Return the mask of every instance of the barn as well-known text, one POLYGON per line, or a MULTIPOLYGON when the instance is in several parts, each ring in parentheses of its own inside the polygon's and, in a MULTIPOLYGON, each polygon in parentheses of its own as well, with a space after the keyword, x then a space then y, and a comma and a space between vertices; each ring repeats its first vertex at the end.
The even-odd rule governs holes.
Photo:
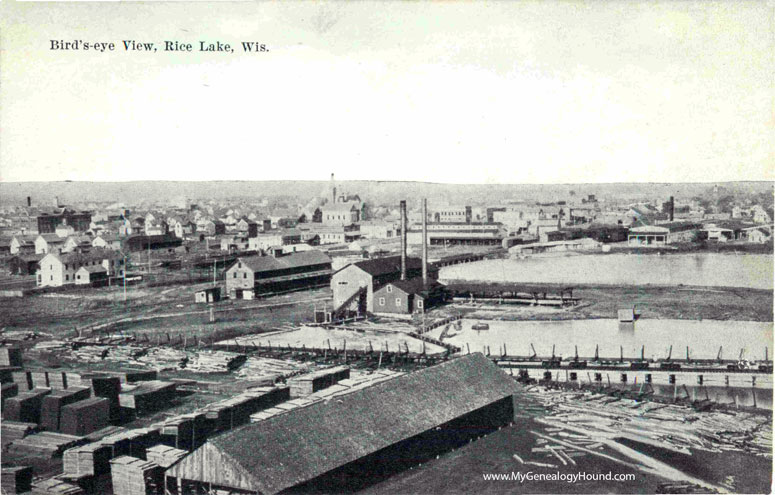
POLYGON ((316 492, 352 492, 383 480, 396 473, 436 457, 473 439, 513 422, 515 382, 483 355, 477 352, 339 396, 335 400, 321 401, 256 423, 252 423, 213 438, 166 471, 166 476, 173 477, 185 493, 219 490, 247 494, 311 491, 316 492))

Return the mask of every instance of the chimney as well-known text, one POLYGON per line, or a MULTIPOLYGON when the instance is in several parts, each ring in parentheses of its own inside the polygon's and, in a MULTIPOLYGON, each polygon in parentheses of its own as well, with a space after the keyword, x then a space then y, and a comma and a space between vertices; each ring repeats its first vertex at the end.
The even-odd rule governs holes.
POLYGON ((336 189, 335 184, 334 173, 332 173, 331 176, 332 199, 332 204, 336 204, 336 189))
POLYGON ((428 273, 427 264, 428 260, 427 255, 427 198, 424 198, 422 202, 422 271, 423 283, 425 286, 428 282, 428 273))
POLYGON ((406 276, 407 238, 407 231, 406 204, 405 200, 400 200, 401 230, 401 280, 406 280, 406 276))
POLYGON ((670 198, 669 215, 669 219, 672 223, 674 220, 674 197, 672 196, 670 198))
POLYGON ((31 205, 31 197, 29 196, 27 196, 27 206, 30 207, 31 205))

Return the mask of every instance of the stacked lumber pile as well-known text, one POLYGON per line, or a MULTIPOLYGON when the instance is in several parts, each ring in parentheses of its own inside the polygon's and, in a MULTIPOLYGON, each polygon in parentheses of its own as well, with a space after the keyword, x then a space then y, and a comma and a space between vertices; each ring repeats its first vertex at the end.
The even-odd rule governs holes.
POLYGON ((47 388, 50 386, 48 376, 48 372, 45 370, 38 369, 34 370, 30 370, 30 377, 32 384, 32 388, 47 388))
POLYGON ((189 358, 189 354, 183 351, 167 347, 155 347, 148 350, 146 354, 137 358, 136 361, 139 363, 157 370, 175 370, 184 368, 189 358))
POLYGON ((140 382, 136 385, 123 387, 119 396, 119 404, 122 409, 129 409, 131 413, 139 416, 166 406, 168 405, 170 400, 174 398, 176 391, 176 383, 156 380, 155 380, 151 381, 140 382))
POLYGON ((17 396, 19 392, 18 384, 11 382, 9 383, 2 383, 0 390, 0 410, 3 407, 6 399, 17 396))
POLYGON ((16 466, 18 467, 3 466, 2 470, 0 487, 3 494, 15 494, 24 493, 30 491, 31 487, 33 472, 32 468, 28 466, 16 466))
POLYGON ((86 435, 84 437, 87 441, 91 442, 95 442, 100 440, 110 435, 126 431, 126 429, 122 427, 118 426, 107 426, 86 435))
POLYGON ((36 343, 34 347, 35 351, 55 352, 58 354, 63 355, 72 348, 72 344, 65 341, 52 339, 41 342, 36 343))
POLYGON ((185 365, 185 369, 190 371, 202 373, 223 373, 231 371, 237 368, 245 362, 248 357, 244 354, 222 351, 204 351, 193 354, 185 365))
POLYGON ((35 390, 21 393, 14 397, 8 399, 5 404, 3 411, 3 417, 5 420, 35 423, 39 423, 43 397, 51 392, 48 388, 40 390, 35 390))
POLYGON ((113 489, 115 495, 145 495, 149 493, 162 493, 164 485, 164 469, 155 463, 127 456, 121 456, 111 460, 111 474, 113 489))
POLYGON ((28 391, 32 389, 32 383, 29 371, 16 371, 12 373, 12 381, 18 385, 19 391, 28 391))
POLYGON ((287 381, 290 386, 290 393, 291 397, 302 397, 331 386, 335 384, 339 381, 350 377, 350 368, 345 366, 336 366, 338 367, 329 368, 298 376, 287 381))
POLYGON ((41 427, 46 430, 51 431, 59 431, 60 427, 61 411, 64 406, 89 398, 91 392, 89 388, 85 387, 72 387, 65 390, 54 390, 43 398, 41 410, 41 427))
POLYGON ((86 492, 76 485, 54 477, 52 478, 36 481, 32 485, 31 495, 81 495, 86 492))
POLYGON ((138 457, 144 457, 146 448, 150 446, 158 444, 161 440, 160 431, 160 427, 152 427, 146 428, 126 430, 110 435, 99 440, 100 444, 110 447, 111 451, 111 458, 123 455, 138 457))
POLYGON ((50 388, 59 390, 68 388, 67 376, 66 372, 59 371, 55 370, 49 370, 47 373, 50 388))
POLYGON ((88 444, 67 449, 64 453, 63 458, 63 471, 67 476, 75 478, 83 476, 88 476, 104 474, 110 470, 110 466, 109 462, 112 457, 112 451, 110 447, 97 442, 93 442, 88 444))
POLYGON ((110 376, 103 374, 95 374, 81 374, 80 379, 81 385, 90 387, 92 391, 92 395, 96 397, 102 397, 109 400, 110 414, 110 421, 118 420, 120 416, 120 402, 119 397, 121 389, 120 377, 110 376))
POLYGON ((9 443, 20 440, 29 435, 36 433, 38 430, 38 425, 34 423, 12 421, 8 420, 3 420, 1 423, 0 437, 2 438, 2 443, 3 447, 9 443))
POLYGON ((192 419, 181 416, 177 416, 172 418, 167 419, 164 423, 160 425, 161 431, 161 442, 165 445, 179 449, 189 451, 192 449, 192 445, 194 426, 192 419))
POLYGON ((136 382, 157 380, 158 376, 158 372, 156 370, 134 369, 127 369, 117 372, 104 372, 109 375, 118 377, 122 384, 136 382))
POLYGON ((81 362, 94 363, 103 361, 120 362, 125 363, 136 362, 136 359, 144 355, 147 351, 147 347, 128 345, 117 345, 113 346, 97 345, 86 345, 79 348, 62 354, 65 359, 81 362))
POLYGON ((286 401, 290 398, 290 387, 271 387, 267 386, 249 390, 231 398, 209 404, 199 411, 205 413, 211 432, 217 432, 224 431, 249 422, 252 415, 286 401))
POLYGON ((100 429, 107 426, 110 420, 110 400, 100 397, 93 397, 64 406, 61 410, 60 431, 67 434, 82 436, 100 429))
POLYGON ((186 456, 189 452, 164 445, 157 445, 146 449, 146 456, 147 460, 156 464, 166 469, 173 465, 186 456))
POLYGON ((48 459, 59 456, 67 449, 83 443, 84 441, 81 437, 64 434, 51 432, 42 432, 37 434, 29 435, 12 443, 8 448, 10 452, 22 455, 28 455, 48 459))
POLYGON ((685 405, 645 403, 632 400, 613 398, 604 394, 555 392, 537 393, 538 387, 531 387, 532 391, 552 413, 546 417, 537 420, 555 428, 571 429, 580 434, 624 437, 644 443, 656 444, 662 447, 685 453, 695 448, 715 452, 728 450, 746 452, 772 459, 772 424, 768 418, 753 413, 716 410, 699 412, 685 405))
POLYGON ((309 365, 296 362, 269 358, 257 357, 249 357, 241 367, 235 373, 236 378, 249 380, 266 381, 273 383, 279 379, 284 379, 302 373, 310 372, 311 368, 309 365))
POLYGON ((5 366, 22 367, 22 349, 18 347, 10 346, 0 346, 0 366, 5 366))

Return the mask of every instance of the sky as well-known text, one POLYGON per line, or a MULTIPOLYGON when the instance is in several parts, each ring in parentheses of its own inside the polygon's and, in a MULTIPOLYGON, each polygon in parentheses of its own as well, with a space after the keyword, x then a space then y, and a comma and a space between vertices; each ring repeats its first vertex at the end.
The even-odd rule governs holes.
POLYGON ((341 3, 307 2, 40 3, 3 0, 0 13, 0 181, 256 180, 327 179, 333 171, 342 180, 411 180, 458 183, 671 182, 770 180, 775 177, 774 6, 767 2, 375 2, 341 3), (164 53, 164 40, 192 43, 197 51, 199 41, 230 43, 235 53, 164 53), (115 52, 50 50, 51 40, 115 42, 115 52), (154 42, 158 52, 124 52, 122 40, 154 42), (267 53, 242 53, 242 41, 265 43, 267 53))

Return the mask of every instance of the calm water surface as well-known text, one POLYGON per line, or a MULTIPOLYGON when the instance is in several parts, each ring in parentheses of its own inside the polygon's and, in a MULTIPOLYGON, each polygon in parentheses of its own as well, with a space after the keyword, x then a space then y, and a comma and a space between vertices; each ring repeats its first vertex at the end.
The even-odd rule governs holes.
MULTIPOLYGON (((467 345, 471 352, 481 352, 489 345, 491 354, 500 354, 505 342, 508 355, 532 355, 531 342, 539 356, 550 356, 554 344, 556 356, 574 356, 574 346, 578 346, 579 356, 592 357, 598 344, 600 358, 619 358, 621 345, 625 357, 640 358, 641 346, 645 346, 645 358, 665 358, 672 344, 672 358, 685 358, 687 345, 692 358, 715 358, 721 345, 723 359, 737 359, 742 348, 745 359, 754 360, 765 359, 765 347, 769 347, 769 359, 773 359, 773 322, 697 320, 639 320, 633 325, 621 325, 616 319, 596 319, 592 320, 546 321, 486 321, 490 330, 475 331, 471 327, 478 320, 463 320, 461 330, 450 329, 446 341, 458 345, 466 352, 467 345)), ((430 334, 436 338, 441 332, 440 328, 430 334)))
POLYGON ((497 282, 615 284, 638 285, 680 285, 738 287, 773 290, 773 256, 757 254, 743 255, 712 253, 701 254, 649 255, 628 254, 586 255, 541 258, 490 260, 446 267, 440 271, 440 279, 484 280, 497 282))

